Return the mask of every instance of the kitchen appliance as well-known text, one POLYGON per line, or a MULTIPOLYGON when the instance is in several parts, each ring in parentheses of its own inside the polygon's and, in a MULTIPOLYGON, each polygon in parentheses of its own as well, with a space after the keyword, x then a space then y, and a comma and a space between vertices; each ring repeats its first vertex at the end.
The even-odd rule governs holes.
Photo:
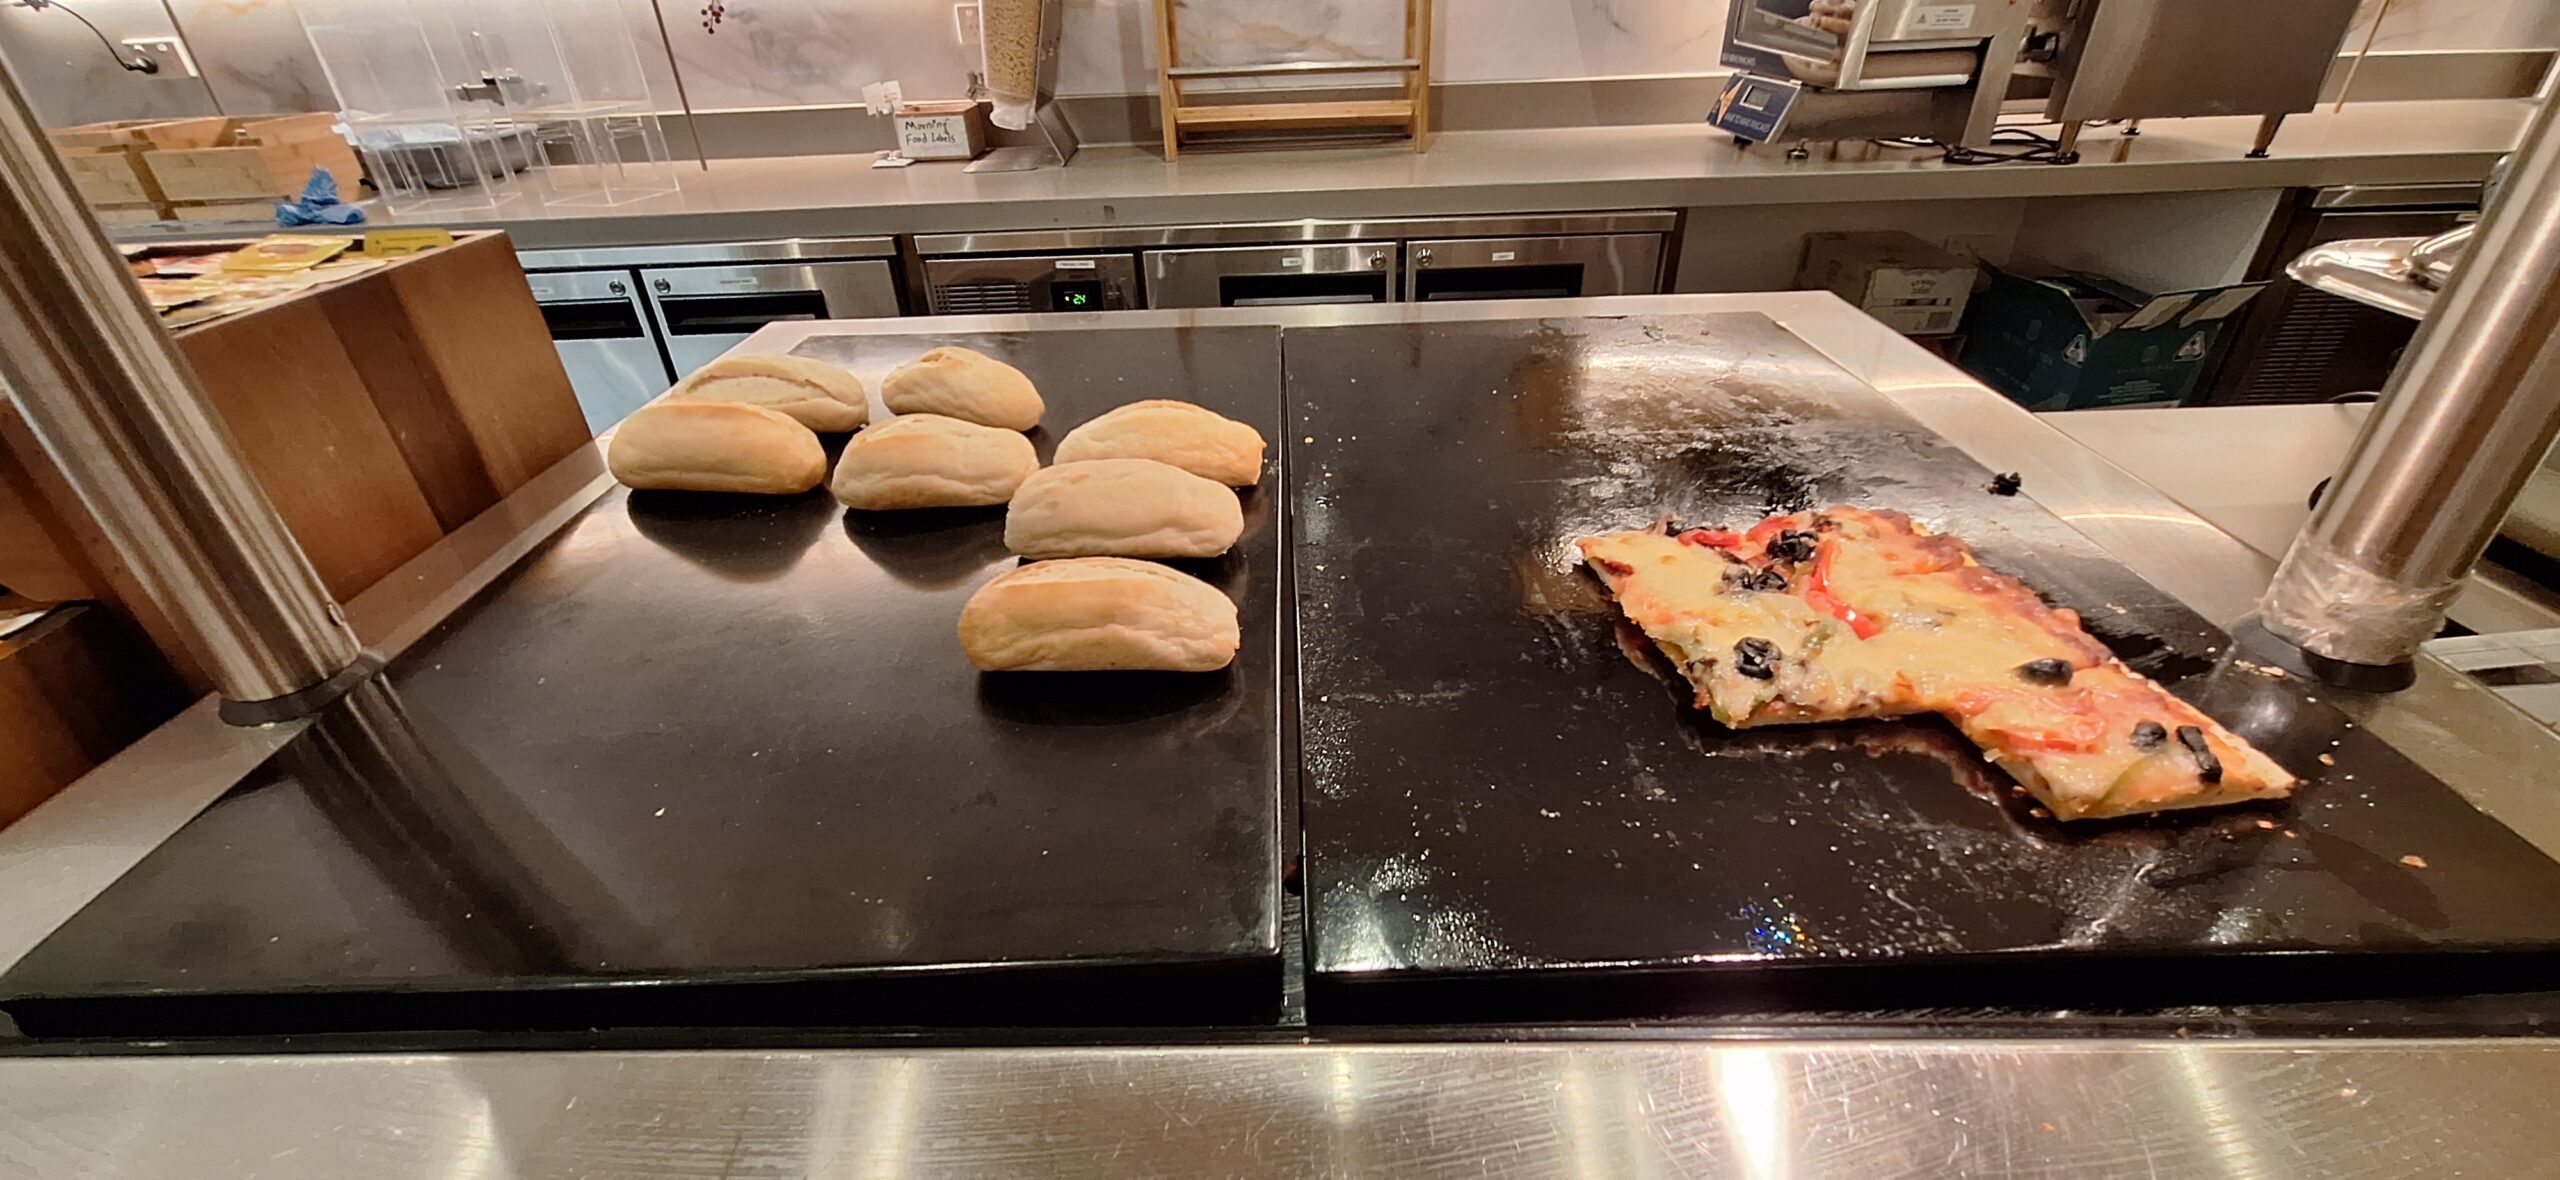
POLYGON ((2017 0, 1953 4, 1913 0, 1866 0, 1847 18, 1813 13, 1811 0, 1732 0, 1722 61, 1737 68, 1710 114, 1709 123, 1750 141, 1920 136, 1968 146, 1988 143, 2025 38, 2028 9, 2017 0))
POLYGON ((1099 253, 926 259, 921 265, 928 292, 928 309, 934 314, 1026 313, 1032 312, 1122 310, 1140 306, 1136 262, 1132 253, 1099 253))
POLYGON ((651 335, 666 357, 670 380, 679 380, 770 321, 892 317, 903 312, 896 273, 897 243, 887 236, 519 251, 519 260, 534 283, 553 273, 612 271, 625 274, 647 307, 651 335))
POLYGON ((2062 151, 2070 155, 2082 125, 2092 121, 2253 114, 2263 119, 2249 156, 2264 157, 2287 114, 2312 109, 2360 5, 2358 0, 2286 0, 2282 3, 2239 4, 2218 0, 2036 0, 2041 8, 2061 15, 2039 14, 2038 26, 2055 34, 2051 89, 2044 117, 2063 121, 2062 151))
POLYGON ((1660 291, 1678 214, 1642 211, 1375 220, 1328 220, 921 235, 914 242, 920 261, 916 275, 934 312, 1088 310, 1098 285, 1101 307, 1203 307, 1632 294, 1660 291))
POLYGON ((2270 285, 2239 323, 2226 358, 2195 405, 2237 405, 2317 402, 2380 389, 2417 330, 2413 318, 2316 289, 2284 274, 2286 265, 2316 248, 2347 240, 2427 237, 2452 229, 2479 210, 2483 189, 2478 183, 2344 186, 2299 191, 2279 209, 2247 275, 2270 285))
POLYGON ((666 389, 673 381, 632 273, 624 270, 552 272, 527 276, 529 283, 592 432, 601 433, 666 389))
POLYGON ((2357 8, 2357 0, 2301 0, 2280 4, 2235 5, 2223 0, 2002 0, 1944 4, 1935 0, 1866 0, 1845 17, 1834 7, 1815 14, 1811 0, 1732 0, 1722 60, 1737 69, 1708 115, 1709 123, 1748 142, 1921 137, 1959 148, 1989 146, 2005 103, 2036 100, 2063 129, 2045 160, 2072 163, 2081 129, 2089 122, 2208 115, 2260 115, 2264 121, 2250 155, 2263 156, 2287 114, 2312 108, 2357 8))
POLYGON ((1661 234, 1610 234, 1571 237, 1422 239, 1408 242, 1403 298, 1412 302, 1637 294, 1658 291, 1663 241, 1661 234))
POLYGON ((677 379, 729 350, 765 324, 778 321, 856 318, 900 315, 891 264, 875 260, 725 266, 647 268, 638 272, 677 379))
POLYGON ((1389 302, 1397 298, 1396 242, 1372 241, 1313 246, 1237 247, 1150 250, 1143 254, 1150 308, 1236 307, 1389 302))

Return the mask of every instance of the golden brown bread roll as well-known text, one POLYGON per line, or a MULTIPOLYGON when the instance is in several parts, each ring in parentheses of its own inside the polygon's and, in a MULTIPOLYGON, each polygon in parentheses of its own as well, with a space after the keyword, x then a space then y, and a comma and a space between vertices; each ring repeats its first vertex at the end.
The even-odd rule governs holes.
POLYGON ((785 413, 812 430, 831 434, 856 430, 868 420, 868 401, 864 386, 855 374, 836 366, 808 358, 779 354, 733 354, 720 357, 689 375, 672 390, 668 400, 727 402, 757 406, 785 413))
POLYGON ((968 659, 981 670, 1065 671, 1122 670, 1212 671, 1230 664, 1241 642, 1236 607, 1222 592, 1188 574, 1149 562, 1105 557, 1040 562, 1008 571, 981 587, 963 607, 958 632, 968 659))
POLYGON ((810 490, 826 477, 826 458, 817 436, 801 423, 778 411, 727 402, 661 402, 636 411, 616 428, 607 453, 608 468, 619 482, 633 488, 793 495, 810 490))
POLYGON ((830 485, 836 498, 851 508, 873 510, 982 506, 1007 503, 1024 480, 1040 467, 1032 442, 1021 433, 932 414, 908 414, 864 430, 846 445, 830 485))
POLYGON ((1256 429, 1194 404, 1175 400, 1153 399, 1120 406, 1075 428, 1058 444, 1054 461, 1060 464, 1110 458, 1139 458, 1157 460, 1230 487, 1254 486, 1260 482, 1265 441, 1256 429))
POLYGON ((1011 552, 1033 558, 1104 556, 1154 558, 1215 556, 1229 550, 1242 533, 1242 515, 1237 496, 1225 486, 1164 463, 1143 459, 1101 459, 1050 467, 1034 473, 1016 491, 1006 517, 1005 542, 1011 552))
POLYGON ((895 414, 924 413, 939 414, 985 425, 1021 431, 1037 427, 1044 411, 1043 401, 1029 378, 1008 364, 965 347, 938 347, 892 370, 882 381, 882 403, 895 414))

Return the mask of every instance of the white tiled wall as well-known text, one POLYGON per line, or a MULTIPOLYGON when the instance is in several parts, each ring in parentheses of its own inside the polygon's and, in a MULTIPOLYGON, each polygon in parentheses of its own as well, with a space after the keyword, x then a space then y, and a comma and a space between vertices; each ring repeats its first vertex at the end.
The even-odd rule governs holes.
MULTIPOLYGON (((958 94, 975 55, 957 37, 951 0, 723 0, 717 22, 707 21, 708 0, 619 1, 645 49, 662 59, 654 17, 661 12, 697 108, 720 109, 853 103, 865 83, 896 77, 916 97, 958 94)), ((206 71, 204 80, 142 78, 116 69, 88 33, 63 12, 0 6, 0 45, 48 121, 57 124, 112 118, 319 109, 335 105, 297 25, 293 0, 171 0, 169 7, 206 71)), ((1725 10, 1724 0, 1438 0, 1438 75, 1456 82, 1696 73, 1715 69, 1725 10)), ((1403 0, 1178 0, 1184 59, 1200 63, 1396 56, 1403 0)), ((2391 0, 2376 49, 2560 46, 2560 0, 2391 0)), ((1152 0, 1066 0, 1061 90, 1073 94, 1137 93, 1153 89, 1152 0)), ((79 0, 79 9, 116 38, 167 33, 171 23, 158 0, 79 0)), ((532 0, 411 0, 415 3, 528 3, 532 0)))

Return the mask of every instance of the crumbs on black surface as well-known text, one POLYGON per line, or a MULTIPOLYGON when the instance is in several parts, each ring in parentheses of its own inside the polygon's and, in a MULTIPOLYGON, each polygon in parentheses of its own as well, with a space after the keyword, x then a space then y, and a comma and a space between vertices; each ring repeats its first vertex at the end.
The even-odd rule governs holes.
POLYGON ((2003 496, 2015 496, 2022 490, 2023 482, 2022 475, 2017 472, 2004 472, 1995 474, 1987 489, 1993 494, 2003 496))

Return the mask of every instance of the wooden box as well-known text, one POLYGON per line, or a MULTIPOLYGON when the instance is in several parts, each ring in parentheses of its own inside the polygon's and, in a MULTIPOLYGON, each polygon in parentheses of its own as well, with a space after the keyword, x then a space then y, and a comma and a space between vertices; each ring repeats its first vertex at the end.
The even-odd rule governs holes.
POLYGON ((326 168, 337 181, 343 199, 357 199, 361 169, 354 151, 333 128, 337 117, 329 112, 278 117, 229 119, 210 145, 153 148, 142 157, 163 194, 173 206, 264 202, 298 195, 314 168, 326 168))
POLYGON ((181 709, 187 699, 165 665, 128 625, 100 605, 77 604, 51 609, 32 625, 0 638, 0 826, 7 825, 181 709))
MULTIPOLYGON (((173 337, 269 499, 335 598, 350 599, 592 439, 539 309, 502 232, 457 234, 457 242, 267 306, 179 330, 173 337)), ((103 618, 81 625, 81 636, 48 639, 46 677, 12 676, 10 647, 0 644, 0 824, 175 709, 170 697, 131 697, 86 671, 94 666, 176 679, 179 703, 210 690, 212 685, 8 401, 0 398, 0 584, 38 601, 92 600, 103 618), (8 751, 19 732, 62 732, 75 723, 81 740, 8 751), (112 645, 127 636, 145 659, 129 659, 112 645)))
POLYGON ((174 120, 135 120, 90 124, 54 130, 47 134, 82 200, 94 209, 103 223, 116 224, 168 219, 175 215, 145 157, 148 152, 165 149, 182 150, 210 147, 219 141, 232 121, 220 116, 174 120))

